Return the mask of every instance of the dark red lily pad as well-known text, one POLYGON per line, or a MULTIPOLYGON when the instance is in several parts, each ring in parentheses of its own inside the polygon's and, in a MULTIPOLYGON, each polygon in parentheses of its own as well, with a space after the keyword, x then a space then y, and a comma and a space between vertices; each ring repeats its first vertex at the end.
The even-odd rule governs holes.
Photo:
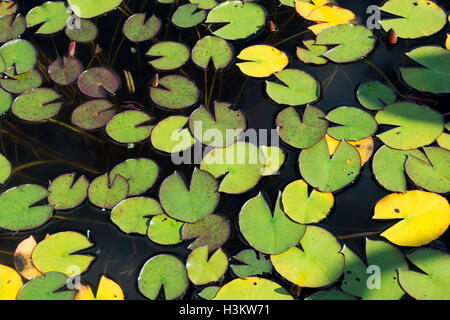
POLYGON ((62 85, 67 85, 71 84, 76 81, 79 76, 83 70, 83 65, 79 60, 75 58, 63 57, 56 60, 50 65, 48 69, 48 73, 51 79, 56 83, 62 85))
POLYGON ((116 73, 109 69, 101 67, 95 67, 85 71, 79 76, 78 81, 78 86, 81 92, 86 95, 90 97, 97 98, 105 98, 109 95, 114 95, 120 87, 121 82, 119 77, 116 73))

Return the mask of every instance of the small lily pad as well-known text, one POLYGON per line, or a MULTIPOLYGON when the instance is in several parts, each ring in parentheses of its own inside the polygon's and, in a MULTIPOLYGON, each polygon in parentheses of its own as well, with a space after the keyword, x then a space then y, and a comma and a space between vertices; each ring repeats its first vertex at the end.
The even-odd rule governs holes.
POLYGON ((174 13, 171 20, 174 25, 181 28, 190 28, 195 26, 199 24, 205 20, 206 16, 206 11, 198 9, 198 5, 190 3, 189 4, 185 4, 178 7, 174 13))
POLYGON ((149 40, 156 36, 160 29, 162 24, 160 19, 154 15, 146 20, 146 13, 139 13, 131 16, 127 19, 123 26, 123 32, 126 37, 131 41, 136 42, 140 42, 144 41, 149 40))
POLYGON ((194 82, 183 76, 177 75, 169 75, 159 80, 159 85, 164 88, 160 88, 150 87, 150 96, 153 102, 164 108, 176 110, 190 107, 198 101, 200 93, 194 82))
POLYGON ((182 151, 187 149, 193 145, 195 141, 191 134, 186 126, 189 119, 183 116, 171 116, 161 121, 156 125, 151 134, 151 142, 154 147, 158 150, 168 153, 178 153, 182 151))
POLYGON ((98 30, 96 24, 89 20, 83 19, 79 19, 79 24, 76 28, 74 27, 66 27, 65 33, 70 40, 84 43, 92 41, 96 39, 98 34, 98 30))
POLYGON ((57 32, 63 29, 67 25, 68 20, 71 16, 71 10, 68 8, 66 3, 61 1, 47 1, 41 5, 33 8, 28 13, 26 17, 27 25, 29 27, 39 25, 39 28, 36 32, 36 34, 52 34, 57 32))
POLYGON ((190 56, 190 51, 187 46, 181 43, 170 41, 163 41, 155 44, 149 49, 146 55, 156 59, 149 62, 155 69, 162 70, 173 70, 181 67, 189 60, 190 56))
POLYGON ((198 293, 198 296, 206 300, 213 300, 217 294, 220 288, 221 287, 215 286, 210 286, 205 288, 198 293))
POLYGON ((5 65, 4 70, 14 66, 17 74, 21 74, 29 71, 33 69, 37 62, 37 52, 33 45, 29 42, 20 38, 15 40, 11 40, 7 42, 0 47, 0 56, 4 59, 5 65))
POLYGON ((78 81, 78 86, 81 92, 87 96, 94 98, 105 98, 109 95, 115 95, 121 84, 119 76, 116 73, 109 69, 101 67, 95 67, 89 69, 85 71, 79 76, 78 81))
POLYGON ((178 221, 172 218, 165 214, 161 214, 153 217, 150 221, 147 232, 147 235, 150 240, 158 244, 163 245, 174 245, 179 243, 183 241, 181 237, 181 232, 184 222, 178 221))
POLYGON ((378 81, 369 81, 359 84, 357 91, 357 98, 361 105, 367 109, 372 110, 381 110, 387 105, 393 104, 397 98, 395 91, 390 87, 378 81))
POLYGON ((26 21, 24 17, 19 14, 18 16, 10 15, 5 15, 0 18, 0 42, 5 42, 18 37, 24 33, 26 29, 26 21))
POLYGON ((12 105, 12 111, 14 115, 23 120, 34 122, 40 122, 48 120, 57 115, 63 103, 58 101, 62 99, 61 95, 52 89, 48 88, 38 88, 27 91, 15 99, 12 105))
POLYGON ((225 40, 221 38, 212 36, 206 36, 197 41, 197 42, 192 50, 192 61, 198 66, 204 69, 207 69, 208 65, 212 62, 216 70, 224 69, 226 67, 230 64, 233 58, 233 50, 230 44, 225 40))
POLYGON ((214 300, 252 300, 250 301, 259 300, 293 300, 293 298, 285 289, 275 282, 263 278, 255 277, 249 277, 244 279, 235 279, 229 282, 222 287, 217 294, 214 300))
POLYGON ((51 79, 56 83, 62 85, 68 85, 73 83, 77 80, 79 75, 83 72, 83 66, 79 60, 75 58, 63 57, 56 60, 50 65, 48 69, 48 73, 51 79))
POLYGON ((191 250, 207 245, 210 253, 211 252, 222 246, 229 238, 231 231, 229 223, 223 218, 215 214, 211 214, 205 218, 195 223, 185 223, 182 229, 182 239, 187 240, 196 239, 187 248, 191 250))
POLYGON ((243 279, 250 276, 254 276, 259 275, 268 274, 272 272, 272 264, 269 258, 262 254, 258 253, 254 250, 250 249, 245 249, 233 257, 233 259, 243 264, 236 264, 231 266, 232 271, 239 277, 243 279))
POLYGON ((368 113, 357 108, 343 106, 330 111, 326 117, 328 121, 336 125, 328 128, 328 134, 332 137, 338 140, 348 140, 357 141, 373 135, 377 129, 377 124, 373 117, 368 113))
POLYGON ((109 121, 106 127, 106 134, 114 140, 119 143, 127 144, 140 142, 148 138, 152 131, 154 126, 148 124, 153 118, 145 112, 136 110, 127 110, 116 115, 109 121))
POLYGON ((101 128, 107 125, 110 120, 116 115, 116 111, 112 103, 106 100, 100 99, 94 99, 86 102, 79 106, 73 111, 71 119, 72 123, 81 128, 85 130, 93 130, 101 128))
POLYGON ((98 207, 106 209, 112 209, 116 204, 125 199, 128 195, 129 190, 129 186, 127 180, 120 175, 116 175, 113 180, 109 179, 109 175, 106 173, 98 177, 93 180, 90 185, 88 191, 88 196, 91 203, 98 207))
POLYGON ((259 149, 263 153, 265 161, 264 166, 264 171, 262 172, 262 176, 268 176, 277 175, 280 169, 284 163, 286 156, 284 152, 281 148, 274 146, 269 146, 261 145, 259 149))
POLYGON ((66 210, 74 208, 78 206, 84 202, 87 197, 87 190, 89 186, 89 182, 84 175, 80 177, 75 182, 75 173, 71 173, 69 174, 65 174, 58 177, 52 181, 48 189, 49 191, 48 200, 49 204, 53 206, 57 210, 66 210))
POLYGON ((69 278, 65 274, 58 272, 50 272, 40 275, 26 283, 19 292, 17 296, 17 300, 73 300, 76 294, 76 290, 67 290, 66 287, 69 278))
MULTIPOLYGON (((303 62, 308 64, 323 65, 327 63, 327 59, 326 59, 321 56, 328 51, 327 47, 323 45, 316 45, 314 40, 303 41, 305 48, 297 47, 296 53, 298 58, 303 62)), ((294 1, 296 0, 291 0, 294 1)))
POLYGON ((208 246, 204 246, 195 249, 191 252, 187 259, 186 264, 187 273, 189 278, 193 284, 198 285, 202 285, 217 281, 223 276, 226 271, 228 267, 228 258, 226 254, 219 248, 208 258, 208 246))

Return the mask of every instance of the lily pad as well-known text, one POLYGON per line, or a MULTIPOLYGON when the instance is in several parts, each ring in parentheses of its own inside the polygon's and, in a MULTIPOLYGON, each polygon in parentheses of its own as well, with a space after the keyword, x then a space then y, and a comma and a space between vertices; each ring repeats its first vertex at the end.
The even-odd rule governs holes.
POLYGON ((284 109, 277 115, 276 120, 277 129, 281 140, 290 146, 299 149, 309 148, 315 145, 323 138, 327 131, 328 127, 328 123, 325 119, 325 114, 319 109, 313 106, 308 105, 303 113, 303 117, 302 119, 294 107, 284 109))
POLYGON ((184 264, 179 259, 172 255, 166 254, 161 254, 151 258, 145 263, 140 272, 138 279, 138 287, 140 292, 147 298, 153 300, 157 298, 161 289, 163 287, 165 299, 170 300, 176 299, 184 294, 188 287, 188 276, 184 264))
POLYGON ((195 168, 193 172, 189 187, 188 187, 183 179, 177 171, 163 181, 160 187, 159 194, 159 198, 164 211, 170 216, 175 219, 186 222, 196 222, 204 218, 215 211, 220 199, 220 194, 217 192, 218 186, 217 182, 211 174, 205 171, 199 170, 195 168))
POLYGON ((37 52, 33 45, 29 42, 20 38, 15 40, 11 40, 7 42, 0 47, 0 55, 3 59, 5 63, 4 70, 14 66, 17 74, 21 74, 29 71, 33 69, 37 62, 37 52))
POLYGON ((28 13, 26 17, 27 25, 29 27, 39 25, 39 28, 36 32, 36 34, 52 34, 57 32, 63 29, 67 25, 68 20, 71 16, 71 10, 68 8, 66 3, 61 1, 47 1, 41 5, 33 8, 28 13))
MULTIPOLYGON (((357 141, 345 141, 349 144, 355 147, 359 153, 361 158, 361 166, 364 166, 365 163, 369 161, 372 156, 374 149, 374 140, 372 137, 368 137, 357 141)), ((342 142, 341 140, 337 140, 326 134, 325 139, 327 143, 330 155, 334 155, 334 154, 342 142)))
POLYGON ((305 232, 305 226, 294 222, 285 214, 281 206, 281 191, 278 196, 276 204, 272 214, 271 209, 261 193, 256 197, 251 199, 244 204, 239 215, 239 228, 246 241, 254 248, 262 253, 271 254, 279 254, 284 252, 297 244, 305 232))
POLYGON ((30 280, 40 275, 42 273, 34 267, 32 260, 32 254, 37 244, 35 239, 32 235, 27 238, 21 241, 17 246, 14 255, 14 264, 16 269, 24 279, 30 280))
POLYGON ((98 16, 108 12, 114 9, 122 3, 122 0, 98 0, 94 2, 90 0, 68 0, 67 2, 72 10, 78 17, 83 18, 90 18, 98 16))
POLYGON ((98 34, 98 30, 96 24, 89 20, 83 19, 79 19, 79 25, 75 28, 66 27, 65 34, 66 32, 67 37, 73 41, 80 42, 84 43, 92 41, 96 39, 98 34))
POLYGON ((15 74, 13 66, 3 73, 9 77, 0 80, 0 83, 4 90, 14 94, 19 94, 32 89, 39 87, 43 82, 43 80, 40 72, 34 69, 25 73, 19 74, 15 74))
POLYGON ((199 9, 202 9, 209 10, 213 8, 217 5, 217 1, 215 0, 190 0, 188 1, 194 4, 197 4, 199 9))
POLYGON ((67 290, 66 287, 69 278, 65 274, 58 272, 50 272, 40 275, 26 283, 19 292, 17 296, 17 300, 73 300, 76 294, 76 290, 67 290))
POLYGON ((154 147, 158 150, 168 153, 178 153, 182 151, 187 149, 193 145, 195 141, 191 134, 189 130, 186 126, 189 119, 188 117, 180 116, 171 116, 161 121, 156 125, 151 134, 151 142, 154 147))
POLYGON ((267 274, 272 272, 272 264, 269 258, 262 254, 258 253, 254 250, 250 249, 245 249, 233 257, 233 259, 243 264, 239 264, 231 265, 231 268, 234 274, 243 279, 247 277, 252 276, 267 274))
POLYGON ((26 29, 26 21, 24 17, 19 14, 18 16, 10 15, 5 15, 0 18, 0 42, 5 42, 18 37, 24 33, 26 29))
POLYGON ((87 197, 87 190, 89 186, 89 182, 84 175, 78 178, 78 179, 75 183, 75 173, 71 173, 69 174, 65 174, 58 177, 52 181, 48 189, 49 191, 48 200, 49 204, 53 206, 57 210, 66 210, 74 208, 78 206, 84 202, 87 197))
POLYGON ((369 81, 359 84, 357 91, 357 97, 360 104, 367 109, 372 110, 381 110, 387 105, 394 104, 397 98, 395 91, 390 87, 378 81, 369 81))
POLYGON ((0 115, 2 115, 8 111, 12 104, 13 100, 13 96, 8 92, 0 88, 0 115))
POLYGON ((214 300, 272 300, 293 300, 293 298, 285 289, 275 282, 263 278, 255 277, 250 277, 243 279, 234 279, 223 286, 218 292, 214 300))
POLYGON ((34 122, 40 122, 48 120, 52 118, 58 114, 63 102, 60 102, 61 99, 61 95, 52 89, 48 88, 38 88, 27 91, 15 99, 12 105, 12 111, 14 115, 23 120, 34 122))
POLYGON ((377 129, 377 124, 372 116, 368 113, 357 108, 344 106, 335 109, 329 112, 325 119, 338 126, 332 126, 328 128, 328 134, 338 140, 351 140, 356 141, 373 135, 377 129))
POLYGON ((83 72, 83 66, 79 60, 75 58, 63 57, 56 60, 50 65, 48 69, 48 73, 51 79, 56 83, 62 85, 69 85, 73 83, 77 80, 79 75, 83 72))
POLYGON ((158 244, 163 245, 174 245, 179 243, 183 241, 181 237, 181 231, 184 224, 183 222, 173 219, 165 214, 161 214, 153 217, 150 221, 147 232, 147 235, 150 240, 158 244))
POLYGON ((198 66, 204 69, 207 69, 208 65, 212 62, 216 70, 224 69, 226 67, 230 64, 233 58, 233 50, 230 44, 225 40, 221 38, 212 36, 206 36, 197 41, 197 42, 192 50, 192 61, 198 66))
POLYGON ((176 110, 190 107, 198 101, 200 93, 195 83, 183 76, 177 75, 169 75, 159 80, 159 84, 162 88, 150 87, 150 96, 153 102, 164 108, 176 110))
POLYGON ((104 276, 102 276, 99 282, 97 291, 95 297, 90 286, 88 285, 81 285, 75 297, 75 300, 124 300, 124 294, 121 288, 118 284, 104 276))
POLYGON ((0 17, 2 17, 8 15, 12 15, 17 12, 18 6, 14 1, 9 0, 5 0, 0 2, 0 17))
POLYGON ((127 110, 116 115, 109 121, 106 127, 106 134, 118 143, 127 144, 141 142, 149 137, 152 131, 154 126, 148 124, 153 118, 145 112, 136 110, 127 110))
POLYGON ((198 293, 198 296, 206 300, 213 300, 217 294, 218 290, 219 292, 220 287, 216 286, 210 286, 205 288, 198 293))
POLYGON ((125 199, 128 195, 129 190, 129 186, 127 180, 120 175, 116 175, 114 179, 110 179, 108 174, 106 173, 94 179, 91 183, 89 187, 88 192, 89 201, 96 206, 101 208, 108 209, 112 209, 116 204, 125 199))
MULTIPOLYGON (((264 45, 256 45, 245 48, 241 51, 237 57, 238 58, 247 62, 241 62, 236 64, 243 73, 252 77, 264 78, 282 70, 289 64, 289 60, 286 54, 272 46, 264 45)), ((288 85, 293 85, 293 77, 297 75, 295 71, 291 71, 283 74, 281 80, 288 85)), ((292 93, 288 87, 288 92, 292 93)), ((298 91, 297 87, 294 88, 298 91)))
POLYGON ((4 265, 0 265, 0 300, 16 300, 17 295, 20 289, 22 288, 23 284, 22 280, 19 274, 13 269, 9 267, 4 265))
MULTIPOLYGON (((326 59, 321 56, 328 51, 327 47, 323 45, 316 45, 314 40, 303 41, 305 48, 297 47, 296 53, 298 58, 303 62, 308 64, 323 65, 327 63, 327 59, 326 59)), ((291 0, 294 1, 296 0, 291 0)))
POLYGON ((171 20, 174 25, 181 28, 190 28, 195 26, 199 24, 205 20, 206 16, 206 12, 203 10, 198 10, 198 5, 190 3, 189 4, 185 4, 178 7, 174 13, 171 20))
POLYGON ((203 285, 209 283, 218 281, 223 275, 226 271, 228 267, 228 258, 226 254, 219 248, 208 258, 208 246, 204 246, 193 250, 188 257, 186 263, 186 267, 189 278, 193 284, 198 285, 203 285))
POLYGON ((12 173, 12 166, 8 159, 2 154, 0 154, 0 184, 5 184, 5 183, 10 177, 12 173))
POLYGON ((45 188, 37 185, 28 184, 26 185, 22 185, 9 189, 0 195, 0 228, 12 231, 25 231, 40 227, 49 220, 53 212, 53 207, 50 205, 36 205, 36 204, 47 198, 48 192, 45 188))
POLYGON ((205 218, 195 223, 185 223, 182 229, 182 239, 187 240, 196 239, 187 248, 191 250, 207 245, 210 253, 211 252, 222 246, 229 238, 231 231, 229 223, 223 218, 215 214, 211 214, 205 218))
POLYGON ((114 108, 114 104, 106 100, 100 99, 94 99, 86 102, 79 106, 73 111, 71 119, 72 123, 81 128, 85 130, 93 130, 101 128, 107 125, 110 120, 116 115, 116 111, 114 108))
POLYGON ((187 46, 181 43, 170 41, 163 41, 155 44, 149 49, 146 55, 156 59, 149 62, 155 69, 162 70, 172 70, 177 69, 184 65, 188 61, 190 57, 190 51, 187 46))
POLYGON ((430 144, 436 140, 443 131, 444 123, 441 115, 437 112, 427 106, 414 104, 409 102, 400 102, 388 106, 378 112, 376 116, 376 121, 380 124, 395 126, 395 128, 377 135, 386 145, 394 149, 407 150, 415 149, 422 146, 430 144))
POLYGON ((265 161, 264 165, 264 169, 261 176, 268 176, 277 175, 280 169, 283 165, 285 161, 286 156, 282 149, 278 147, 274 146, 269 146, 261 145, 259 149, 263 153, 265 161))
POLYGON ((131 16, 127 19, 123 26, 123 32, 126 37, 131 41, 136 42, 140 42, 144 41, 149 40, 156 36, 160 29, 162 24, 160 19, 154 15, 146 20, 146 13, 139 13, 131 16))
POLYGON ((101 67, 94 67, 82 72, 78 79, 78 87, 82 93, 89 97, 96 98, 105 98, 109 95, 115 95, 121 84, 119 76, 116 73, 109 69, 101 67))

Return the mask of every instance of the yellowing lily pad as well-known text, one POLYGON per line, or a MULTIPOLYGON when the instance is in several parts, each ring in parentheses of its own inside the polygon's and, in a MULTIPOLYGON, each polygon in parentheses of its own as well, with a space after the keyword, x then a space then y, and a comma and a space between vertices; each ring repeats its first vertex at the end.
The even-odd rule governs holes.
POLYGON ((97 293, 96 293, 95 297, 90 286, 86 284, 86 286, 82 285, 75 296, 75 300, 124 300, 124 294, 121 288, 117 283, 110 279, 104 276, 102 276, 98 285, 97 293))
POLYGON ((4 265, 0 265, 0 300, 16 300, 17 295, 23 284, 22 280, 19 274, 13 269, 9 267, 4 265))
MULTIPOLYGON (((262 78, 267 77, 276 72, 283 70, 288 64, 289 60, 286 54, 272 46, 264 45, 255 45, 246 48, 240 52, 237 58, 248 61, 246 62, 237 63, 237 65, 243 73, 249 76, 262 78)), ((289 76, 285 81, 291 80, 289 76)), ((287 77, 290 74, 286 74, 287 77)))
POLYGON ((223 286, 218 292, 214 300, 293 300, 293 298, 285 289, 275 282, 263 278, 255 277, 249 277, 244 279, 234 279, 223 286))
MULTIPOLYGON (((345 141, 349 144, 355 147, 359 153, 361 158, 361 166, 362 166, 369 161, 373 153, 374 149, 374 140, 372 137, 368 137, 357 141, 345 141)), ((326 134, 325 137, 328 147, 330 155, 332 155, 335 153, 342 141, 337 140, 326 134)))
POLYGON ((261 145, 259 148, 263 154, 265 161, 264 166, 264 170, 261 176, 267 176, 278 175, 280 168, 284 165, 286 155, 281 148, 274 146, 269 146, 261 145))
POLYGON ((14 255, 14 264, 16 269, 24 279, 30 280, 40 275, 42 273, 34 267, 32 260, 32 254, 37 244, 36 240, 33 236, 29 236, 29 237, 21 241, 17 246, 14 255))

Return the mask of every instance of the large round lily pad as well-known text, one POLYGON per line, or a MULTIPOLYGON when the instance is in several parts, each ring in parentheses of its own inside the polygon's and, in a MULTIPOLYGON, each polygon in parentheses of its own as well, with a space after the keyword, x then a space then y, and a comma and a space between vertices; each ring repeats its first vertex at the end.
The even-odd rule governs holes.
POLYGON ((62 85, 68 85, 73 83, 77 80, 79 75, 83 72, 83 66, 79 60, 75 58, 63 57, 56 60, 50 65, 48 69, 48 73, 52 80, 56 83, 62 85))

